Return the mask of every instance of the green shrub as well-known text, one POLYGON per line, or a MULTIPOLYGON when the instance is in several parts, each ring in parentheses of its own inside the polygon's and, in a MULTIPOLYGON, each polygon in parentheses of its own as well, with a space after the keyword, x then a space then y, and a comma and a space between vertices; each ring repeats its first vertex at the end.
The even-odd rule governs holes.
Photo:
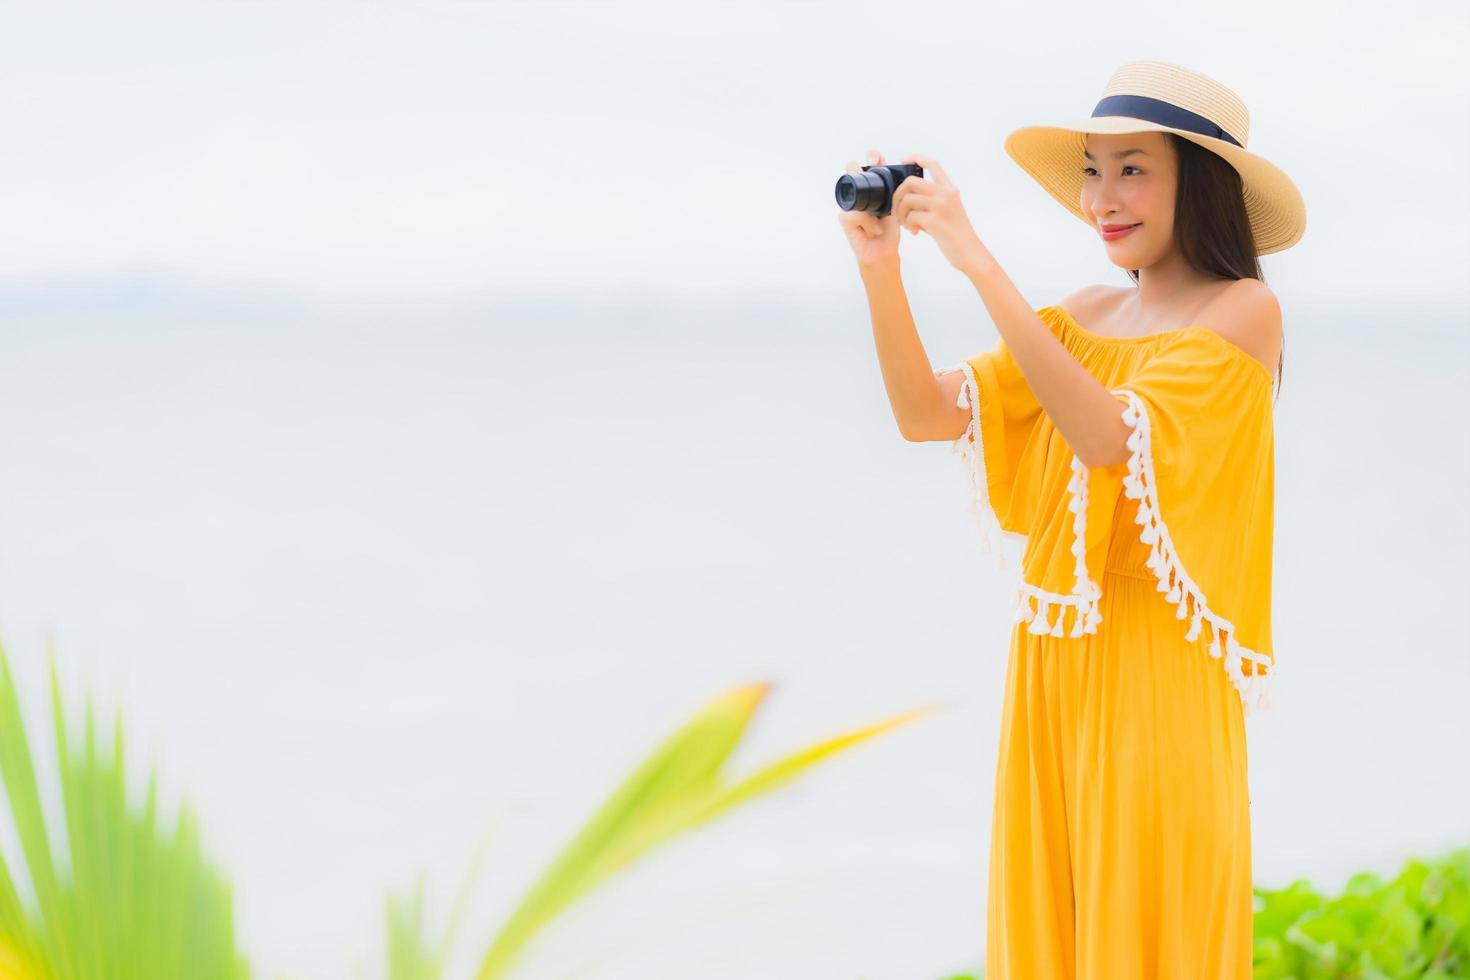
POLYGON ((1366 980, 1413 978, 1436 980, 1470 976, 1470 848, 1460 848, 1434 860, 1410 859, 1390 882, 1369 871, 1352 876, 1338 897, 1324 898, 1302 879, 1276 891, 1256 887, 1254 976, 1259 980, 1315 980, 1319 978, 1362 978, 1366 980))
MULTIPOLYGON (((1410 859, 1390 882, 1369 871, 1352 876, 1340 896, 1325 899, 1303 879, 1279 890, 1255 887, 1253 979, 1262 980, 1447 980, 1470 977, 1470 848, 1458 848, 1434 860, 1410 859)), ((983 971, 947 976, 943 980, 983 980, 983 971)))

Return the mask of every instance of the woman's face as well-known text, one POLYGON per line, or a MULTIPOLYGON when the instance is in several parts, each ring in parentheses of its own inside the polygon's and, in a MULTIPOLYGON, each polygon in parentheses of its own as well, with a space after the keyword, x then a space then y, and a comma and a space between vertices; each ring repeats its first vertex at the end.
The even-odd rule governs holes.
POLYGON ((1165 133, 1147 132, 1126 134, 1088 134, 1083 162, 1083 184, 1080 201, 1083 214, 1090 218, 1113 263, 1123 269, 1143 269, 1167 255, 1173 244, 1173 223, 1177 176, 1176 154, 1165 133), (1109 241, 1101 235, 1104 225, 1139 225, 1127 234, 1109 241))

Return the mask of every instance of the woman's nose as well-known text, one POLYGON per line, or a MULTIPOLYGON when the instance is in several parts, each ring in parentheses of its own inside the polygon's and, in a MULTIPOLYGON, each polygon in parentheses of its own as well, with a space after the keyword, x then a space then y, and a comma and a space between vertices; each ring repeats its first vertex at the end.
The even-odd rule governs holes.
POLYGON ((1091 202, 1091 206, 1087 209, 1094 222, 1101 223, 1105 221, 1108 215, 1116 213, 1117 209, 1102 199, 1095 199, 1091 202))

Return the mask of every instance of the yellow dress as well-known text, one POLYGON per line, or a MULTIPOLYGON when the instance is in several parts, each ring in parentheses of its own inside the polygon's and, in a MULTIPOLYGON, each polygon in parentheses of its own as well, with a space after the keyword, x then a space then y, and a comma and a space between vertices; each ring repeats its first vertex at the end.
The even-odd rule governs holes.
POLYGON ((1019 570, 1005 684, 989 863, 985 980, 1248 980, 1252 973, 1253 899, 1245 714, 1269 706, 1269 685, 1276 673, 1270 630, 1274 449, 1270 374, 1255 357, 1210 329, 1193 325, 1141 338, 1109 338, 1087 330, 1059 306, 1036 311, 1076 360, 1113 393, 1132 432, 1127 462, 1090 469, 1078 462, 1039 404, 1004 343, 957 365, 964 373, 959 406, 971 408, 971 425, 954 444, 969 477, 974 509, 993 553, 1019 570))

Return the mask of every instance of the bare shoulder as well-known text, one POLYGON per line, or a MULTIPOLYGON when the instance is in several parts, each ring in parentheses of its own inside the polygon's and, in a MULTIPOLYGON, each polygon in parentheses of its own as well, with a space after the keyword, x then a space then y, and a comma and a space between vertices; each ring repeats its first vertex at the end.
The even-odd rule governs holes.
POLYGON ((1229 285, 1211 305, 1207 315, 1208 327, 1256 358, 1266 367, 1268 373, 1274 377, 1281 348, 1282 328, 1281 308, 1274 294, 1266 284, 1255 278, 1241 278, 1229 285))
POLYGON ((1060 300, 1055 305, 1060 306, 1075 320, 1087 327, 1096 324, 1113 310, 1122 292, 1121 288, 1099 284, 1092 284, 1081 287, 1060 300))

